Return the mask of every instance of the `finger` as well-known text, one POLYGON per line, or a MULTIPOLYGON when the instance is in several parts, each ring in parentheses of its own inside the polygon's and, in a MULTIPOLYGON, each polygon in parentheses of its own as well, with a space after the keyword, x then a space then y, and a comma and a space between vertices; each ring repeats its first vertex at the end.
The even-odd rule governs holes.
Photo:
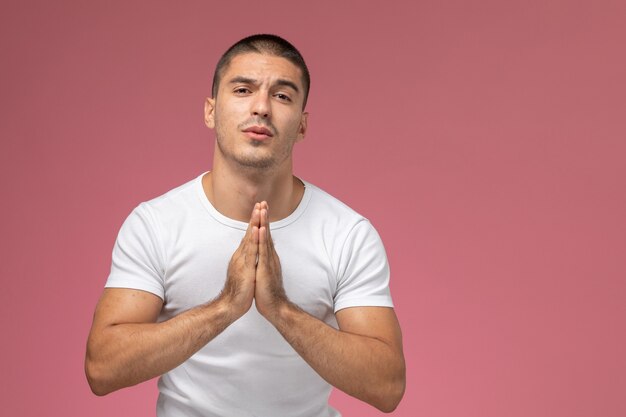
POLYGON ((241 250, 245 253, 247 261, 252 263, 251 259, 257 260, 256 258, 258 247, 258 226, 260 221, 260 217, 259 204, 257 203, 253 209, 248 227, 245 234, 240 246, 241 250))
POLYGON ((267 227, 267 228, 269 232, 270 223, 269 218, 269 208, 267 202, 264 201, 260 203, 261 217, 261 224, 259 225, 267 227))
POLYGON ((258 259, 259 267, 264 267, 267 263, 268 250, 267 243, 267 236, 266 238, 267 229, 265 226, 261 226, 258 231, 258 237, 259 235, 258 244, 258 259))
POLYGON ((268 210, 268 205, 266 201, 261 201, 263 202, 259 203, 259 208, 261 212, 261 222, 262 222, 261 226, 266 226, 269 222, 269 220, 267 216, 268 210))
POLYGON ((269 213, 268 203, 262 201, 261 206, 261 216, 262 214, 261 222, 261 226, 264 226, 266 228, 265 235, 265 239, 264 243, 268 245, 268 249, 273 252, 274 246, 273 241, 270 230, 269 213))
POLYGON ((261 208, 260 211, 260 221, 259 226, 262 227, 267 227, 268 225, 268 216, 267 209, 263 208, 261 208))
POLYGON ((268 204, 266 201, 262 201, 259 205, 260 209, 260 216, 259 239, 259 258, 268 256, 273 250, 273 243, 271 239, 270 228, 268 204))
MULTIPOLYGON (((254 227, 258 228, 260 221, 260 217, 259 206, 257 202, 252 212, 250 220, 243 240, 249 242, 254 242, 254 227)), ((246 243, 242 241, 242 244, 246 243)))
POLYGON ((252 211, 251 216, 249 223, 249 229, 253 227, 254 226, 259 226, 260 224, 260 213, 261 207, 260 203, 256 203, 252 211))

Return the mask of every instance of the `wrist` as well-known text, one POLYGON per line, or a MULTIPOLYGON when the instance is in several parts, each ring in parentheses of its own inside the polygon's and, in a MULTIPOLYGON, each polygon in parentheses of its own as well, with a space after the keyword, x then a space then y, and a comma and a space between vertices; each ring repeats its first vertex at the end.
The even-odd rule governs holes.
POLYGON ((271 315, 265 317, 274 325, 274 326, 278 328, 286 326, 289 326, 292 321, 293 316, 299 309, 296 305, 287 299, 285 299, 276 303, 272 311, 271 315))
POLYGON ((213 308, 217 316, 229 324, 233 323, 235 321, 245 314, 246 310, 242 308, 237 308, 237 305, 231 297, 224 293, 222 293, 216 298, 204 306, 208 307, 213 308))

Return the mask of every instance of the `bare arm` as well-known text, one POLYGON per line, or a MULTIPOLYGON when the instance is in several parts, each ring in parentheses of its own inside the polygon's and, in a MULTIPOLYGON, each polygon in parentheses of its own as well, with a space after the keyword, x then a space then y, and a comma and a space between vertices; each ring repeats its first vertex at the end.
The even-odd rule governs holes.
POLYGON ((104 395, 121 388, 134 385, 162 374, 178 366, 227 327, 232 321, 232 317, 225 303, 217 301, 191 309, 165 322, 155 323, 162 306, 162 300, 154 294, 138 290, 113 288, 105 290, 98 304, 88 342, 85 366, 87 377, 93 392, 98 395, 104 395))
POLYGON ((394 411, 401 399, 405 388, 405 368, 400 327, 393 309, 384 307, 363 307, 347 308, 337 312, 339 331, 303 311, 288 300, 283 289, 280 262, 274 248, 267 222, 267 205, 262 202, 261 223, 259 231, 259 256, 255 294, 257 308, 275 327, 308 364, 323 378, 333 386, 386 412, 394 411))
POLYGON ((400 331, 393 309, 382 307, 359 307, 343 309, 337 313, 340 330, 335 329, 289 303, 282 306, 279 313, 272 319, 272 323, 299 354, 318 374, 333 386, 385 412, 391 412, 397 407, 403 395, 405 387, 405 368, 400 331))
POLYGON ((129 289, 106 289, 97 306, 87 345, 85 371, 92 391, 98 395, 104 395, 121 388, 137 384, 162 374, 178 366, 224 330, 228 326, 248 311, 252 303, 254 292, 255 268, 258 246, 258 233, 259 211, 255 208, 245 237, 230 261, 225 287, 217 299, 189 310, 161 323, 156 323, 163 301, 157 296, 147 292, 129 289))

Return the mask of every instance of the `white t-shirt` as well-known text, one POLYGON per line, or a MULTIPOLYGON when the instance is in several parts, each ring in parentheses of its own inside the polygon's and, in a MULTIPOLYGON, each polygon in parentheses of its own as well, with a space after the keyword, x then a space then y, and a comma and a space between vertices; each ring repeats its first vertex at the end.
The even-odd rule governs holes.
MULTIPOLYGON (((295 351, 272 325, 261 316, 253 305, 249 311, 182 364, 160 377, 157 415, 161 417, 219 416, 256 417, 336 417, 340 414, 327 404, 331 388, 295 351)), ((248 224, 225 217, 212 206, 203 190, 201 176, 153 200, 139 205, 126 220, 120 231, 113 251, 112 266, 106 287, 129 288, 151 292, 164 300, 159 322, 216 298, 224 286, 228 264, 246 231, 248 224)), ((306 190, 297 209, 288 217, 270 224, 274 244, 281 263, 284 287, 288 298, 304 310, 333 327, 338 327, 334 313, 344 308, 359 306, 393 306, 388 286, 389 270, 384 248, 378 234, 369 222, 344 204, 313 185, 303 181, 306 190)))

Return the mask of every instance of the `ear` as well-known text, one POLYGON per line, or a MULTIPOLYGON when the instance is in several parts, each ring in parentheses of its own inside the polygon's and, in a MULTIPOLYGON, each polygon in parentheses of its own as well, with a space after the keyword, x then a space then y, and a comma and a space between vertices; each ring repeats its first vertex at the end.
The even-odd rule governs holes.
POLYGON ((308 116, 308 112, 303 112, 301 117, 300 126, 298 134, 296 141, 300 141, 304 139, 307 128, 308 116))
POLYGON ((205 124, 208 128, 213 129, 215 126, 214 116, 215 108, 215 99, 211 98, 207 98, 205 102, 204 111, 204 118, 205 124))

